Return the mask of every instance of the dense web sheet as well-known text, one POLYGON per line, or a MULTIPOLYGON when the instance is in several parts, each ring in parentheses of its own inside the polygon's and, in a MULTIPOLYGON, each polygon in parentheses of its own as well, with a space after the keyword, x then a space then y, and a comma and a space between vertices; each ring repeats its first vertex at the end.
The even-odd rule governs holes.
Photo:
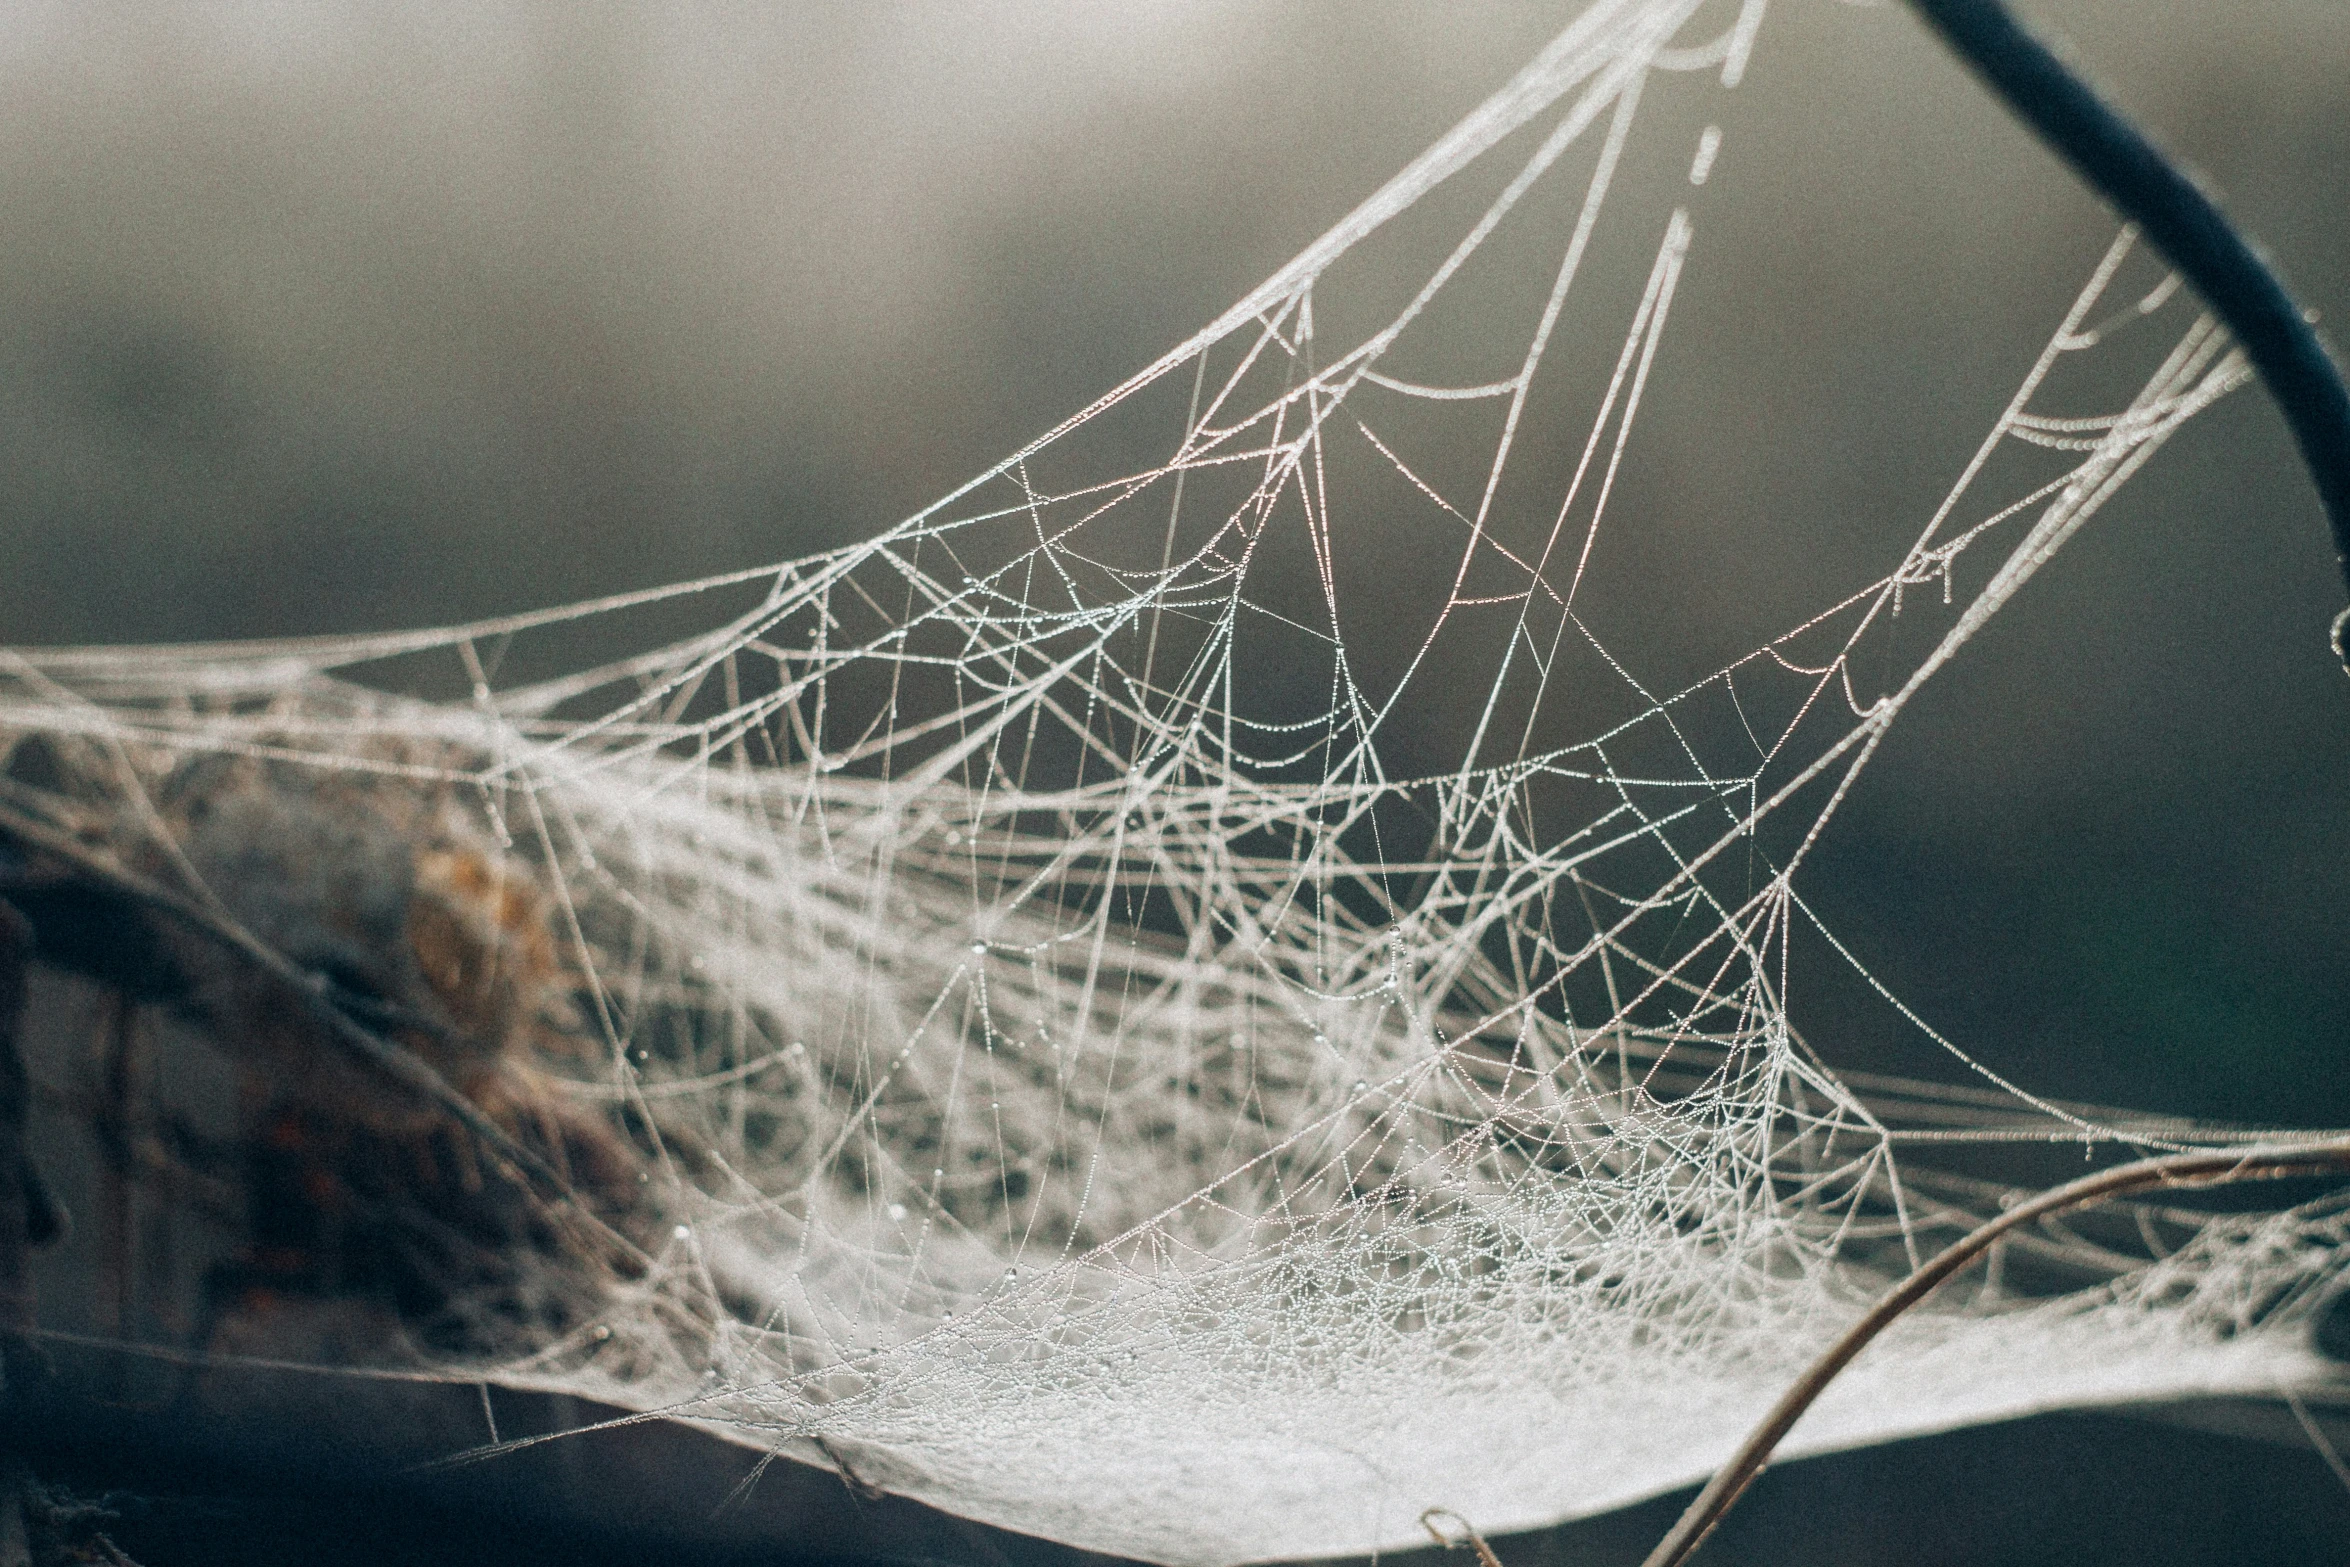
MULTIPOLYGON (((485 1313, 453 1378, 490 1375, 678 1413, 966 1514, 1095 1548, 1188 1564, 1332 1554, 1410 1543, 1433 1506, 1495 1531, 1603 1509, 1703 1475, 1800 1366, 1910 1263, 2003 1200, 1972 1151, 2055 1141, 2100 1156, 2226 1140, 2227 1133, 2053 1105, 1949 1052, 1955 1088, 1836 1071, 1801 1033, 1791 951, 1838 950, 1805 901, 1807 851, 1924 682, 2191 416, 2246 378, 2227 338, 2122 235, 1937 509, 1887 523, 1884 552, 1727 664, 1694 632, 1617 498, 1685 270, 1703 266, 1703 201, 1763 6, 1599 0, 1500 92, 1340 226, 1189 343, 933 509, 857 547, 661 593, 441 632, 318 643, 12 653, 0 723, 89 756, 78 792, 12 783, 15 805, 71 827, 103 795, 121 855, 204 885, 227 863, 176 807, 196 769, 297 780, 433 840, 472 845, 545 893, 584 1052, 548 1067, 575 1113, 625 1123, 651 1151, 641 1260, 535 1336, 485 1313), (563 650, 686 608, 714 623, 637 657, 555 675, 563 650)), ((1814 1451, 2058 1405, 2306 1385, 2322 1374, 2306 1336, 2344 1220, 2331 1205, 2223 1219, 2161 1207, 2031 1233, 1874 1347, 1795 1432, 1814 1451)))

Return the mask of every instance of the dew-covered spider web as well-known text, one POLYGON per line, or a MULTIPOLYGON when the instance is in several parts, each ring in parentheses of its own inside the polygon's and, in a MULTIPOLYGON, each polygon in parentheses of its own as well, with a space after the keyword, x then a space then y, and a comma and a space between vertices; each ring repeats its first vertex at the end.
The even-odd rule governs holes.
MULTIPOLYGON (((1797 945, 1841 952, 1808 901, 1810 850, 1891 726, 1932 675, 2192 416, 2247 378, 2230 341, 2125 233, 2102 259, 1941 503, 1885 522, 1881 546, 1740 652, 1681 631, 1684 586, 1622 500, 1643 460, 1638 412, 1660 377, 1705 374, 1704 345, 1673 337, 1675 296, 1706 260, 1706 199, 1763 5, 1597 0, 1512 81, 1320 241, 1189 342, 925 513, 855 547, 630 599, 396 638, 11 654, 1 725, 88 757, 70 788, 19 769, 7 797, 285 944, 184 802, 206 777, 292 790, 480 856, 543 903, 566 1000, 534 1082, 641 1154, 635 1253, 567 1315, 481 1320, 452 1376, 493 1375, 684 1416, 970 1516, 1102 1550, 1188 1564, 1336 1554, 1412 1543, 1435 1506, 1493 1532, 1602 1510, 1704 1475, 1807 1359, 1920 1256, 1994 1211, 2008 1190, 1974 1152, 2056 1141, 2102 1158, 2227 1139, 2225 1132, 2063 1107, 1985 1071, 1886 994, 1886 1013, 1951 1064, 1942 1086, 1837 1071, 1806 1032, 1797 945), (564 652, 686 610, 708 629, 570 672, 564 652)), ((1790 1450, 1818 1451, 2048 1407, 2305 1385, 2320 1373, 2307 1336, 2345 1221, 2329 1205, 2218 1218, 2161 1206, 2024 1233, 1872 1349, 1798 1428, 1790 1450)), ((1802 518, 1722 520, 1748 555, 1779 549, 1802 518)))

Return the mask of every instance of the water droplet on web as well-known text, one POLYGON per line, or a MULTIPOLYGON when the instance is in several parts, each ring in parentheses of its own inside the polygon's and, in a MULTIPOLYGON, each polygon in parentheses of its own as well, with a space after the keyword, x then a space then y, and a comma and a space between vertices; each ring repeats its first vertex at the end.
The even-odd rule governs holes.
POLYGON ((894 1222, 901 1222, 906 1219, 908 1211, 905 1205, 901 1203, 891 1203, 886 1211, 889 1218, 894 1222))
POLYGON ((1357 1080, 1353 1085, 1353 1092, 1358 1095, 1367 1094, 1370 1086, 1366 1080, 1357 1080))
POLYGON ((682 1223, 673 1228, 672 1234, 674 1239, 680 1241, 690 1240, 692 1236, 692 1231, 690 1227, 682 1223))
POLYGON ((598 1324, 593 1328, 591 1337, 598 1342, 609 1340, 612 1335, 612 1329, 607 1324, 598 1324))

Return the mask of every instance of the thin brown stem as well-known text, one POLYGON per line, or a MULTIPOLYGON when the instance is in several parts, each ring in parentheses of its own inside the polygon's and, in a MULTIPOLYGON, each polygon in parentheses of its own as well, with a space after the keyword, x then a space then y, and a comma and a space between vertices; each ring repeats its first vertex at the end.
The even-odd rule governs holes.
POLYGON ((1503 1567, 1497 1556, 1479 1531, 1463 1516, 1449 1508, 1433 1507, 1423 1512, 1419 1520, 1423 1528, 1437 1544, 1449 1551, 1466 1546, 1474 1550, 1481 1567, 1503 1567), (1462 1534, 1460 1539, 1449 1538, 1438 1528, 1438 1519, 1449 1519, 1460 1526, 1462 1534))
POLYGON ((2339 1137, 2305 1144, 2272 1145, 2165 1156, 2105 1171, 2048 1191, 1998 1215, 1921 1266, 1887 1294, 1815 1361, 1777 1402, 1722 1469, 1715 1474, 1644 1563, 1644 1567, 1674 1567, 1685 1561, 1762 1471, 1781 1440, 1835 1378, 1885 1328, 2014 1229, 2054 1215, 2153 1188, 2206 1188, 2245 1182, 2350 1171, 2350 1138, 2339 1137))

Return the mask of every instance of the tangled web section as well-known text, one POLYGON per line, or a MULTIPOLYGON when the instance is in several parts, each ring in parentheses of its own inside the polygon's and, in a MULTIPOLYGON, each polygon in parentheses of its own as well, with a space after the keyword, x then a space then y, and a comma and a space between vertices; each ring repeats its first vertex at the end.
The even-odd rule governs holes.
MULTIPOLYGON (((1704 375, 1704 347, 1667 331, 1705 256, 1705 205, 1763 5, 1598 0, 1520 74, 1339 226, 1187 344, 929 511, 866 543, 751 573, 450 631, 285 644, 16 652, 7 658, 8 807, 136 867, 372 1002, 379 1025, 565 1172, 578 1198, 529 1260, 441 1262, 392 1335, 429 1367, 660 1410, 1006 1527, 1173 1564, 1330 1555, 1408 1544, 1431 1506, 1497 1531, 1605 1509, 1705 1474, 1798 1367, 1922 1254, 2003 1200, 2000 1150, 2058 1141, 2101 1156, 2227 1141, 2228 1132, 2059 1105, 1981 1068, 1887 994, 1887 1013, 1952 1063, 1940 1085, 1835 1069, 1798 1027, 1799 946, 1844 953, 1805 898, 1810 851, 1895 721, 1931 678, 2188 419, 2247 378, 2241 355, 2126 232, 2102 259, 1945 498, 1872 562, 1824 561, 1810 601, 1737 652, 1654 542, 1668 494, 1634 427, 1671 377, 1704 375)), ((2300 1385, 2343 1216, 2332 1204, 2225 1218, 2159 1206, 2026 1234, 1875 1348, 1797 1430, 1795 1450, 1845 1446, 2053 1405, 2300 1385)), ((275 1074, 281 1115, 382 1096, 228 956, 186 931, 171 939, 229 1056, 275 1074)), ((429 1114, 373 1112, 338 1147, 430 1139, 429 1114)), ((1793 547, 1802 520, 1714 519, 1744 554, 1793 547)))

